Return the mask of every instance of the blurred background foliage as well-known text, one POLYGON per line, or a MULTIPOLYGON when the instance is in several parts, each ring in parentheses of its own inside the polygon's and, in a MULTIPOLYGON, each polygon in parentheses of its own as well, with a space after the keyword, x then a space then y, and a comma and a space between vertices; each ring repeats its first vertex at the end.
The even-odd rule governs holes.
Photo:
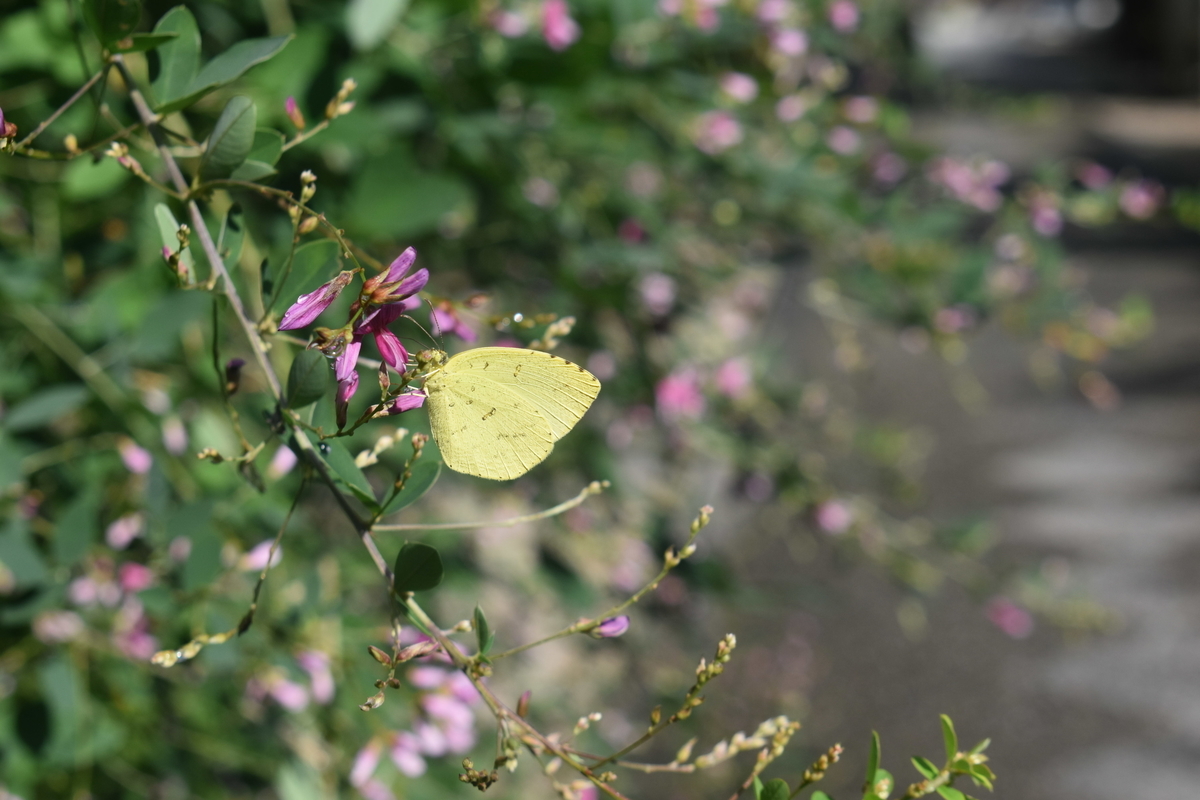
MULTIPOLYGON (((886 0, 578 0, 572 3, 445 0, 187 2, 201 33, 203 64, 254 37, 291 36, 275 55, 164 117, 186 172, 197 171, 204 142, 231 96, 250 97, 275 172, 261 182, 299 194, 302 170, 317 174, 314 208, 381 264, 412 244, 431 273, 428 302, 454 314, 477 342, 531 344, 556 317, 577 320, 558 352, 588 367, 605 385, 597 404, 542 468, 511 486, 446 475, 400 522, 503 519, 555 504, 597 478, 614 488, 561 517, 534 525, 420 535, 443 551, 449 579, 429 601, 446 627, 481 603, 505 649, 597 612, 647 580, 703 502, 718 506, 710 542, 650 599, 622 640, 560 642, 498 669, 492 683, 509 698, 535 686, 532 714, 547 729, 564 729, 593 709, 606 715, 582 740, 603 749, 636 735, 649 708, 683 694, 693 666, 738 615, 838 602, 821 592, 818 564, 871 560, 909 592, 900 623, 920 627, 924 606, 949 579, 990 603, 992 619, 1015 635, 1039 612, 1067 627, 1103 627, 1105 615, 1022 574, 996 573, 983 559, 993 540, 986 520, 932 523, 919 517, 925 435, 857 412, 854 392, 871 368, 860 337, 882 333, 945 360, 948 388, 967 406, 983 398, 964 362, 973 331, 993 321, 1030 340, 1034 374, 1046 383, 1065 376, 1100 408, 1114 392, 1097 367, 1111 348, 1135 343, 1152 325, 1150 308, 1134 296, 1112 310, 1093 305, 1058 242, 1062 228, 1152 222, 1168 212, 1161 185, 1095 164, 1052 165, 1023 175, 988 157, 945 157, 909 137, 911 103, 943 91, 913 55, 905 6, 886 0), (799 301, 820 313, 832 344, 815 367, 802 366, 785 309, 799 301), (792 582, 755 587, 735 571, 737 549, 776 547, 792 582), (357 81, 353 108, 308 139, 287 100, 314 126, 347 77, 357 81)), ((3 787, 22 798, 350 797, 354 754, 380 747, 405 751, 374 778, 404 798, 463 792, 452 758, 424 769, 422 756, 491 751, 488 721, 452 727, 428 698, 458 696, 448 673, 410 681, 370 715, 358 710, 381 675, 365 646, 388 647, 388 602, 375 570, 323 489, 305 486, 251 632, 168 671, 148 664, 154 651, 237 625, 266 552, 303 483, 295 458, 272 431, 264 379, 222 303, 203 290, 182 291, 162 255, 183 207, 108 155, 103 140, 137 121, 115 69, 24 149, 0 158, 0 740, 3 787), (251 444, 266 443, 251 468, 196 460, 197 451, 241 452, 230 407, 251 444), (250 362, 227 409, 220 365, 235 357, 250 362)), ((321 228, 300 237, 275 198, 227 186, 205 191, 205 212, 252 315, 267 320, 348 264, 321 228)), ((0 24, 0 109, 21 140, 102 66, 101 48, 73 2, 7 3, 0 24)), ((800 662, 812 658, 801 625, 781 636, 781 651, 722 688, 735 699, 687 722, 703 747, 778 710, 803 719, 810 682, 800 662)), ((403 434, 428 429, 421 411, 361 428, 348 443, 374 486, 390 484, 410 453, 403 434)), ((132 74, 164 104, 166 47, 124 56, 132 74)), ((503 797, 552 796, 539 771, 530 764, 489 791, 503 797)), ((657 796, 724 796, 720 790, 678 777, 648 783, 657 796)), ((122 136, 147 174, 165 180, 149 138, 136 127, 122 136)), ((281 375, 306 341, 279 334, 268 355, 281 375)), ((782 762, 799 771, 831 743, 803 742, 782 762)), ((150 31, 171 5, 146 1, 135 30, 150 31)), ((415 323, 404 332, 412 350, 431 342, 415 323)), ((1173 209, 1186 221, 1194 204, 1180 194, 1173 209)), ((332 397, 324 398, 314 418, 332 420, 332 397)), ((652 753, 668 761, 685 735, 652 753)), ((380 534, 389 558, 403 539, 380 534)), ((344 320, 348 295, 324 319, 344 320)), ((351 418, 372 400, 364 389, 351 418)))

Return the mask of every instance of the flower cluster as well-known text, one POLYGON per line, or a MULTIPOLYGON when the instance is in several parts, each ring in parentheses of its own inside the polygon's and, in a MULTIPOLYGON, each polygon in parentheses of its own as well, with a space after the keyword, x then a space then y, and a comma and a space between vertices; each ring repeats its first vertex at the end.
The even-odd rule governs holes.
POLYGON ((1004 200, 999 188, 1007 183, 1011 174, 1006 164, 996 160, 984 160, 966 161, 946 156, 936 159, 928 165, 927 176, 931 181, 944 187, 957 199, 982 211, 991 212, 998 210, 1004 200))
MULTIPOLYGON (((116 609, 112 621, 112 641, 119 651, 134 660, 147 660, 158 648, 157 640, 149 633, 150 621, 137 594, 155 584, 155 575, 149 567, 135 562, 127 562, 117 566, 108 558, 96 558, 88 564, 87 573, 70 582, 67 593, 72 604, 83 610, 104 609, 116 609)), ((108 537, 110 541, 127 536, 131 539, 140 534, 140 514, 118 520, 109 526, 108 537), (134 529, 130 535, 123 529, 134 529)), ((76 636, 84 630, 80 619, 76 636)))
MULTIPOLYGON (((536 16, 540 22, 540 30, 547 45, 556 52, 560 52, 568 48, 578 40, 581 34, 580 25, 571 17, 569 5, 565 0, 544 0, 537 11, 536 16)), ((491 27, 501 35, 507 38, 521 38, 531 29, 533 21, 523 12, 499 9, 490 14, 489 20, 491 27)))

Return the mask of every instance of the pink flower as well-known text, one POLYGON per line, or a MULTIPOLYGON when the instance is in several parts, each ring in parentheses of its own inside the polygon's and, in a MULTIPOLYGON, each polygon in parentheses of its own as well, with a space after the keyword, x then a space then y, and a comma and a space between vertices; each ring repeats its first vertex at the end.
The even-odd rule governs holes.
POLYGON ((173 539, 168 547, 168 555, 170 559, 178 563, 185 562, 190 555, 192 544, 190 538, 183 536, 178 536, 173 539))
POLYGON ((743 138, 742 126, 733 115, 725 111, 711 111, 703 114, 697 119, 694 128, 693 138, 697 148, 710 155, 716 155, 740 143, 743 138))
POLYGON ((1031 614, 1008 598, 1003 596, 995 596, 988 602, 985 611, 987 618, 1002 631, 1013 639, 1023 639, 1028 637, 1033 631, 1035 624, 1031 614))
POLYGON ((656 387, 656 399, 659 413, 664 419, 675 420, 683 418, 698 419, 705 410, 705 400, 701 390, 699 376, 694 368, 685 368, 662 378, 656 387))
POLYGON ((557 187, 547 179, 539 177, 532 177, 523 184, 522 193, 529 202, 541 208, 552 208, 558 204, 560 198, 557 187))
POLYGON ((1119 198, 1119 204, 1122 210, 1130 217, 1141 220, 1149 219, 1157 212, 1165 194, 1162 186, 1156 182, 1147 180, 1136 180, 1128 183, 1122 188, 1119 198))
POLYGON ((149 452, 129 439, 123 439, 118 446, 119 454, 125 466, 132 474, 144 474, 149 471, 153 463, 153 457, 149 452))
POLYGON ((976 320, 974 311, 968 306, 953 306, 939 309, 934 317, 934 326, 941 332, 951 334, 960 332, 974 325, 976 320))
POLYGON ((106 540, 110 547, 117 550, 123 550, 129 546, 133 540, 141 535, 144 525, 144 518, 141 513, 135 512, 121 517, 110 523, 106 529, 106 540))
POLYGON ((900 156, 892 152, 883 152, 875 158, 873 166, 873 177, 882 184, 894 184, 903 178, 908 169, 907 162, 900 156))
POLYGON ((789 17, 793 11, 793 6, 790 0, 761 0, 755 12, 757 19, 764 24, 775 24, 783 21, 789 17))
POLYGON ((754 78, 744 73, 736 72, 727 72, 720 78, 720 87, 722 92, 735 102, 742 104, 751 102, 758 96, 759 87, 754 78))
POLYGON ((312 697, 318 703, 324 705, 331 701, 335 693, 335 683, 330 667, 330 659, 327 653, 314 650, 302 651, 297 656, 297 663, 309 674, 312 697))
POLYGON ((1105 188, 1113 181, 1113 174, 1109 169, 1095 162, 1089 161, 1079 165, 1076 174, 1078 179, 1085 187, 1093 191, 1105 188))
POLYGON ((832 26, 840 33, 850 33, 858 27, 860 14, 858 7, 852 0, 835 0, 828 8, 828 18, 832 26))
POLYGON ((676 297, 676 280, 665 274, 656 272, 646 275, 641 281, 639 287, 641 300, 643 305, 650 314, 660 317, 664 316, 670 312, 674 305, 676 297))
POLYGON ((333 279, 319 287, 311 293, 299 296, 297 300, 284 314, 278 326, 278 330, 287 330, 305 327, 317 319, 333 302, 352 279, 353 272, 343 271, 333 279))
POLYGON ((431 320, 435 334, 451 333, 468 342, 474 342, 477 338, 476 332, 462 320, 457 310, 447 301, 434 306, 431 312, 431 320))
POLYGON ((545 0, 542 7, 542 34, 548 45, 555 51, 563 51, 580 38, 580 27, 571 17, 569 8, 565 0, 545 0))
POLYGON ((271 550, 275 539, 268 539, 262 541, 239 559, 238 568, 244 571, 259 571, 268 566, 268 557, 270 560, 269 567, 277 566, 281 561, 283 556, 282 545, 276 546, 272 555, 271 550))
POLYGON ((130 593, 136 593, 150 587, 154 582, 154 572, 146 566, 135 562, 130 562, 121 565, 118 571, 118 582, 124 591, 130 593))
POLYGON ((808 48, 808 40, 804 31, 794 28, 780 28, 771 33, 770 42, 772 50, 783 56, 790 57, 796 57, 804 54, 808 48))
POLYGON ((36 638, 47 644, 55 644, 70 641, 81 635, 86 628, 81 617, 73 612, 67 611, 43 611, 34 617, 32 624, 32 629, 36 638))
POLYGON ((276 678, 267 689, 273 699, 286 709, 294 713, 304 710, 308 706, 309 700, 308 692, 302 685, 283 678, 276 678))
POLYGON ((490 16, 489 21, 494 30, 507 38, 517 38, 523 36, 528 30, 528 22, 523 15, 504 10, 497 10, 490 16))
POLYGON ((1045 237, 1056 237, 1063 229, 1063 216, 1057 207, 1047 204, 1038 204, 1031 211, 1030 218, 1032 226, 1036 232, 1045 237))
POLYGON ((419 750, 420 742, 412 733, 405 731, 395 733, 390 750, 390 756, 397 769, 411 777, 418 777, 426 772, 426 763, 419 750))
POLYGON ((388 787, 379 781, 372 779, 367 781, 357 788, 361 796, 366 800, 396 800, 395 796, 388 787))
POLYGON ((591 635, 596 638, 613 638, 618 637, 626 633, 630 626, 630 621, 629 617, 624 615, 604 619, 591 631, 591 635))
POLYGON ((306 121, 294 97, 290 95, 285 102, 285 112, 287 116, 292 123, 298 130, 302 130, 306 128, 306 121))
POLYGON ((347 420, 348 403, 356 392, 359 382, 359 376, 357 372, 351 372, 349 376, 344 380, 339 381, 335 401, 335 412, 338 428, 340 429, 345 427, 347 420))
POLYGON ((879 103, 875 98, 868 96, 857 96, 846 99, 843 105, 843 114, 849 121, 861 124, 873 123, 877 118, 879 113, 879 103))
POLYGON ((838 500, 828 500, 818 505, 815 510, 815 519, 819 527, 826 532, 832 534, 841 534, 848 530, 853 522, 853 514, 850 508, 845 502, 838 500))
POLYGON ((407 676, 412 686, 425 690, 435 690, 441 688, 451 673, 440 667, 429 665, 413 666, 408 672, 407 676))
POLYGON ((751 386, 753 377, 749 361, 743 357, 735 357, 725 361, 717 368, 714 378, 717 390, 728 397, 735 399, 744 396, 751 386))
POLYGON ((188 447, 188 435, 185 426, 177 416, 172 416, 165 419, 162 424, 162 439, 165 449, 173 455, 182 455, 188 447))
POLYGON ((945 187, 960 201, 986 212, 996 211, 1003 202, 1003 197, 998 190, 1010 178, 1010 171, 1004 163, 993 160, 969 163, 948 157, 942 157, 931 162, 928 169, 928 176, 930 180, 945 187))
POLYGON ((280 445, 274 454, 266 470, 267 476, 273 479, 277 479, 287 474, 294 468, 298 461, 298 459, 294 451, 286 445, 280 445))
POLYGON ((841 155, 851 155, 857 152, 861 145, 861 136, 854 130, 842 124, 831 129, 827 135, 826 142, 831 149, 841 155))
POLYGON ((776 117, 783 122, 793 122, 801 118, 805 113, 807 109, 807 103, 803 95, 799 94, 793 94, 782 97, 776 104, 775 109, 776 117))
POLYGON ((619 224, 617 232, 619 237, 626 242, 632 244, 636 244, 645 240, 646 236, 646 232, 638 220, 631 218, 626 218, 619 224))
POLYGON ((348 776, 348 781, 352 786, 361 787, 369 780, 374 773, 380 761, 383 743, 378 738, 373 738, 357 753, 348 776))
POLYGON ((421 407, 426 399, 426 395, 422 390, 400 394, 393 402, 388 409, 388 415, 395 415, 421 407))

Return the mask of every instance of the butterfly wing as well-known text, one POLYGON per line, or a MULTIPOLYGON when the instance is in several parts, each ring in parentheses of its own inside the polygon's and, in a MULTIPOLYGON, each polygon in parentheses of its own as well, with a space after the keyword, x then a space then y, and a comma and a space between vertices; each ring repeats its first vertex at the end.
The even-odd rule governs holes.
POLYGON ((452 357, 446 365, 446 371, 470 380, 487 380, 493 385, 504 387, 537 410, 549 425, 554 442, 563 437, 577 424, 599 393, 601 384, 593 375, 578 365, 547 352, 518 348, 484 347, 466 351, 452 357))
POLYGON ((510 480, 521 476, 546 458, 553 448, 554 440, 549 424, 534 406, 507 388, 482 377, 444 369, 424 381, 428 397, 426 401, 432 432, 446 465, 456 471, 491 480, 510 480))

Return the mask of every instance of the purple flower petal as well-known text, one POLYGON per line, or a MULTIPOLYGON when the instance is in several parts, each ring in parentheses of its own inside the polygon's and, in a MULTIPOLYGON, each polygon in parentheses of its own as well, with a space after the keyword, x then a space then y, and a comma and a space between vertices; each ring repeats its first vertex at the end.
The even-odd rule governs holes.
POLYGON ((415 262, 417 255, 415 248, 409 246, 393 261, 388 270, 384 282, 389 283, 400 280, 409 270, 415 262))
POLYGON ((384 362, 398 372, 405 371, 408 354, 400 339, 396 335, 386 328, 382 328, 374 331, 375 342, 379 349, 384 362))
POLYGON ((335 403, 335 408, 337 420, 339 428, 344 427, 346 420, 347 409, 349 401, 357 391, 359 380, 358 372, 351 372, 348 378, 339 382, 335 403))
POLYGON ((416 409, 422 406, 427 396, 423 393, 413 392, 400 395, 394 402, 389 409, 389 415, 393 415, 416 409))
POLYGON ((309 294, 301 295, 297 300, 284 314, 278 327, 279 330, 288 330, 304 327, 316 320, 320 315, 338 296, 348 284, 353 276, 351 272, 344 271, 336 277, 309 294))
POLYGON ((630 621, 629 617, 624 615, 604 619, 597 627, 593 629, 592 635, 597 638, 614 638, 622 635, 630 628, 630 621))
POLYGON ((361 339, 356 336, 351 342, 346 345, 342 353, 335 358, 335 376, 339 382, 347 381, 354 372, 362 346, 361 339))

